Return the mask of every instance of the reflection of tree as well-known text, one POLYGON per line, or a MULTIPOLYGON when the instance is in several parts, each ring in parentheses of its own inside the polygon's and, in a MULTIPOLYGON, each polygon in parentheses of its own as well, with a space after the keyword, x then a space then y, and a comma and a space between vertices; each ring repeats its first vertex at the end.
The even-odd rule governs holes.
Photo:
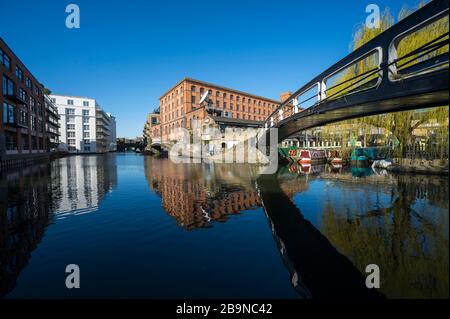
MULTIPOLYGON (((330 193, 326 193, 327 198, 322 217, 322 231, 337 249, 350 258, 357 268, 363 271, 368 264, 374 263, 380 266, 382 274, 382 285, 381 290, 389 297, 412 297, 416 298, 433 297, 448 297, 448 214, 448 203, 442 200, 446 195, 436 198, 437 193, 443 188, 436 188, 433 182, 417 184, 417 181, 406 176, 399 176, 397 190, 393 191, 391 203, 389 207, 367 210, 376 205, 367 195, 363 204, 358 206, 354 211, 347 209, 346 200, 339 202, 330 200, 330 193), (440 207, 433 207, 423 204, 425 200, 431 199, 444 205, 440 207)), ((351 188, 342 188, 346 196, 355 196, 351 188)), ((436 178, 434 182, 439 181, 447 185, 442 179, 436 178)))

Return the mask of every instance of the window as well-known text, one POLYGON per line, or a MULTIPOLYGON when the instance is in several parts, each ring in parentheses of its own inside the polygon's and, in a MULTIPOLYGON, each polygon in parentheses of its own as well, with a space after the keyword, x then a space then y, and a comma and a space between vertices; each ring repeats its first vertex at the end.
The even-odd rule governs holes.
POLYGON ((35 100, 34 98, 30 96, 30 100, 29 103, 31 111, 35 113, 36 111, 35 104, 35 100))
POLYGON ((200 94, 203 94, 204 92, 204 88, 200 88, 200 94))
POLYGON ((84 146, 84 151, 89 152, 90 152, 91 149, 90 146, 84 146))
POLYGON ((89 124, 89 118, 87 117, 83 117, 83 124, 89 124))
POLYGON ((17 65, 15 68, 16 77, 21 81, 23 80, 23 72, 17 65))
POLYGON ((74 101, 70 99, 68 101, 67 99, 67 104, 70 105, 74 105, 74 101))
POLYGON ((90 139, 84 139, 83 142, 85 144, 90 144, 90 139))
POLYGON ((32 81, 31 79, 27 77, 25 81, 25 83, 27 87, 27 88, 31 89, 32 87, 32 81))
POLYGON ((84 132, 83 135, 84 138, 90 138, 90 133, 88 132, 84 132))
POLYGON ((69 115, 75 115, 75 109, 67 108, 66 110, 66 114, 69 115))
POLYGON ((3 86, 2 84, 3 90, 3 95, 7 95, 11 96, 14 95, 14 82, 7 77, 5 76, 3 76, 3 86))
POLYGON ((67 124, 67 130, 75 130, 75 124, 67 124))
POLYGON ((67 132, 67 137, 70 138, 75 138, 75 132, 71 131, 69 132, 67 132))
POLYGON ((69 123, 74 123, 75 121, 75 116, 67 116, 66 118, 66 122, 69 123))
POLYGON ((68 144, 73 146, 73 145, 77 144, 76 143, 75 139, 68 139, 67 142, 68 144))
POLYGON ((8 124, 14 124, 15 122, 15 107, 12 105, 5 102, 3 104, 3 123, 8 124))
POLYGON ((195 95, 194 97, 192 94, 191 99, 191 103, 196 103, 195 95))
POLYGON ((82 110, 83 117, 84 116, 89 116, 89 110, 82 110))
POLYGON ((8 69, 10 69, 10 59, 8 55, 2 50, 0 48, 0 64, 2 64, 8 69))
POLYGON ((88 125, 83 125, 83 130, 88 131, 90 130, 90 126, 88 125))
POLYGON ((30 116, 31 129, 34 131, 36 130, 36 117, 33 115, 30 116))
POLYGON ((27 98, 26 100, 26 92, 21 88, 19 88, 18 95, 19 99, 23 100, 22 101, 26 102, 27 98))
POLYGON ((56 98, 51 98, 51 102, 54 103, 56 103, 56 98))
MULTIPOLYGON (((83 101, 83 106, 89 106, 89 101, 83 101)), ((89 112, 89 111, 88 110, 88 112, 89 112)))
POLYGON ((28 113, 26 108, 21 108, 20 110, 19 123, 23 126, 28 126, 28 113))
POLYGON ((196 87, 195 86, 191 86, 191 90, 192 92, 196 92, 196 87))

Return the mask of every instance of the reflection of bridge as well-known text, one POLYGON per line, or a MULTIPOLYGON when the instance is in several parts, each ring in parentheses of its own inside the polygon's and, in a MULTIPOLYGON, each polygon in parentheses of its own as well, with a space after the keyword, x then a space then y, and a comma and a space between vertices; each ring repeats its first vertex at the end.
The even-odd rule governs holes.
POLYGON ((398 111, 431 107, 449 105, 448 38, 448 29, 441 35, 399 57, 399 47, 426 27, 433 27, 433 23, 448 17, 448 0, 435 0, 396 24, 337 63, 299 89, 288 99, 266 120, 265 129, 272 127, 278 128, 278 136, 279 142, 299 131, 348 119, 398 111), (305 108, 304 112, 299 110, 305 108))

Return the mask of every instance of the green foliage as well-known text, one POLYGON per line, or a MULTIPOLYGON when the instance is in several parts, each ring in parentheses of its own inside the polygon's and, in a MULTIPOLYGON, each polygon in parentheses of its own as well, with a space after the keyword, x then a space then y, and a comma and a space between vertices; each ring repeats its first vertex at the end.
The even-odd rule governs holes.
MULTIPOLYGON (((374 116, 345 121, 328 126, 322 130, 322 134, 327 134, 331 131, 341 131, 342 146, 346 146, 348 141, 359 134, 361 130, 365 132, 374 127, 382 128, 391 133, 396 141, 395 156, 402 156, 405 147, 413 145, 415 138, 413 134, 414 130, 427 123, 434 123, 438 146, 441 150, 441 159, 444 155, 444 150, 448 148, 448 105, 428 110, 405 111, 374 116)), ((365 74, 375 68, 378 58, 377 54, 373 54, 358 61, 327 81, 327 98, 335 98, 353 91, 365 89, 375 84, 379 73, 365 74), (355 79, 359 75, 363 75, 355 79)), ((403 38, 397 46, 397 57, 401 58, 432 40, 447 33, 449 29, 449 19, 445 17, 403 38)), ((371 40, 394 24, 394 19, 389 9, 384 9, 379 29, 368 29, 364 23, 360 25, 354 35, 351 48, 355 50, 371 40)), ((397 63, 400 71, 417 63, 449 51, 448 44, 435 51, 425 55, 415 54, 397 63)), ((399 11, 398 20, 403 19, 413 12, 405 6, 399 11)), ((426 3, 420 2, 419 8, 426 3)), ((447 35, 440 40, 448 39, 447 35)))

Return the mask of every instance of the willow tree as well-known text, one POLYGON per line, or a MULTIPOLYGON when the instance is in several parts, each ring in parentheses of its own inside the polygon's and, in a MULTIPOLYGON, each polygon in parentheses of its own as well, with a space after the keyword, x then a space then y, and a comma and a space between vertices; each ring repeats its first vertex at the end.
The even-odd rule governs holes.
MULTIPOLYGON (((441 159, 448 148, 448 106, 442 106, 425 111, 421 110, 405 111, 374 116, 340 122, 341 131, 350 133, 343 135, 342 145, 350 138, 359 135, 359 130, 363 131, 364 139, 366 143, 366 131, 372 127, 383 128, 391 132, 396 144, 394 156, 402 156, 405 148, 410 147, 414 144, 415 140, 413 133, 419 127, 432 121, 436 124, 436 132, 438 136, 437 141, 441 159)), ((416 63, 421 62, 449 51, 448 44, 431 52, 419 53, 409 56, 408 54, 435 39, 444 40, 448 39, 449 23, 447 16, 429 25, 410 34, 400 41, 397 48, 397 58, 401 60, 396 64, 400 73, 416 63)), ((353 65, 343 70, 327 81, 327 97, 333 99, 360 90, 374 86, 380 74, 371 71, 377 68, 378 55, 376 53, 360 60, 353 65)), ((352 37, 351 49, 355 50, 389 28, 394 24, 394 19, 389 9, 385 9, 381 16, 380 27, 372 29, 362 23, 352 37)), ((398 20, 403 19, 413 12, 405 6, 399 11, 398 20)), ((420 2, 419 7, 423 6, 426 2, 420 2)), ((332 127, 336 127, 335 123, 332 127)))

